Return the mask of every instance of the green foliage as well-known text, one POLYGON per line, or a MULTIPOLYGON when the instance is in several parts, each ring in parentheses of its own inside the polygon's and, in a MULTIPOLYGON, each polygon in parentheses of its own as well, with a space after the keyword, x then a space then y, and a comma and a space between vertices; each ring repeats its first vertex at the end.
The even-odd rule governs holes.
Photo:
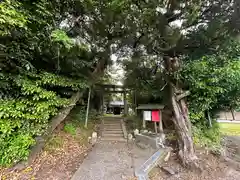
POLYGON ((194 139, 194 143, 199 146, 207 148, 212 150, 216 150, 220 149, 221 145, 221 134, 219 128, 219 126, 217 122, 214 122, 212 128, 209 128, 206 124, 202 125, 198 124, 198 125, 193 126, 194 139))
MULTIPOLYGON (((83 123, 85 122, 86 114, 86 106, 80 106, 76 108, 75 111, 75 112, 72 118, 76 120, 75 121, 83 123)), ((99 115, 99 113, 94 109, 90 109, 89 111, 89 115, 88 117, 89 121, 93 121, 98 119, 99 115)))
POLYGON ((28 0, 24 1, 12 0, 14 1, 4 0, 0 5, 0 39, 1 37, 0 50, 0 144, 2 150, 0 154, 0 165, 11 165, 27 157, 29 152, 29 148, 33 145, 36 137, 42 135, 46 129, 50 119, 62 108, 69 105, 69 100, 65 98, 72 94, 73 91, 84 89, 87 85, 84 76, 88 73, 93 60, 87 48, 84 48, 84 44, 76 44, 64 31, 59 29, 59 23, 64 19, 65 7, 69 7, 66 2, 61 2, 62 8, 57 1, 51 1, 41 0, 34 2, 28 0))
POLYGON ((87 87, 88 86, 86 82, 82 79, 76 79, 70 78, 63 76, 56 75, 51 73, 44 72, 40 74, 37 76, 41 79, 37 81, 37 84, 42 85, 48 85, 57 86, 66 87, 70 87, 74 90, 82 89, 87 87))
POLYGON ((4 1, 0 3, 0 27, 1 27, 0 31, 0 35, 9 35, 12 29, 18 27, 22 28, 26 28, 27 18, 27 17, 21 9, 21 3, 17 1, 13 0, 4 0, 4 1))
MULTIPOLYGON (((24 132, 18 131, 20 132, 12 132, 10 136, 10 134, 5 138, 2 139, 2 136, 0 142, 1 148, 0 155, 0 165, 11 165, 12 163, 16 163, 19 161, 27 158, 29 153, 29 147, 35 143, 35 142, 31 135, 29 134, 25 134, 24 132)), ((1 125, 2 127, 3 129, 3 125, 1 125)))
MULTIPOLYGON (((51 77, 58 77, 53 81, 49 80, 47 85, 44 80, 41 84, 41 79, 37 77, 43 77, 36 74, 34 79, 25 75, 18 75, 8 79, 12 81, 12 89, 19 89, 20 93, 18 97, 14 98, 2 99, 0 101, 0 145, 3 150, 0 154, 0 165, 9 165, 27 157, 29 152, 29 147, 35 143, 34 137, 39 136, 46 130, 50 118, 54 116, 58 111, 59 108, 69 105, 69 99, 61 98, 56 92, 49 90, 50 87, 53 88, 56 86, 60 86, 64 79, 58 83, 57 83, 60 78, 55 75, 47 74, 51 77)), ((78 87, 69 82, 63 86, 66 87, 78 87)))
POLYGON ((220 147, 220 133, 219 126, 215 123, 213 127, 209 129, 209 125, 207 124, 208 118, 207 114, 208 112, 211 119, 215 120, 215 113, 220 109, 228 110, 231 108, 235 108, 239 106, 240 93, 240 87, 239 83, 240 79, 239 43, 231 40, 218 47, 218 52, 213 54, 211 53, 203 56, 195 55, 190 56, 184 61, 186 62, 180 72, 180 76, 182 81, 187 89, 192 92, 188 98, 189 102, 190 118, 194 126, 194 139, 196 143, 202 146, 206 146, 214 149, 220 147), (190 59, 194 57, 198 59, 190 59))
POLYGON ((72 135, 81 145, 87 143, 88 143, 88 137, 91 136, 92 133, 95 129, 95 124, 98 123, 99 125, 99 114, 94 110, 90 110, 89 112, 88 127, 86 128, 84 127, 85 123, 86 112, 85 108, 87 108, 84 106, 77 106, 70 112, 69 116, 69 120, 64 127, 64 131, 72 135))
MULTIPOLYGON (((229 34, 234 34, 239 29, 230 29, 235 5, 227 1, 215 2, 206 12, 206 6, 209 0, 191 2, 173 1, 169 2, 161 1, 137 1, 121 0, 101 1, 97 0, 73 1, 40 0, 35 2, 28 0, 4 0, 0 5, 0 68, 1 72, 0 76, 1 118, 0 145, 5 153, 0 156, 1 164, 10 164, 21 158, 25 158, 35 137, 42 134, 50 118, 62 107, 68 105, 68 100, 61 96, 60 90, 64 92, 86 88, 86 79, 95 81, 101 77, 107 65, 111 64, 110 57, 113 52, 132 61, 126 65, 126 85, 138 91, 137 95, 144 97, 142 101, 157 102, 168 96, 160 92, 167 89, 167 83, 176 84, 181 83, 182 87, 191 91, 190 104, 190 112, 195 125, 203 125, 205 111, 210 111, 221 104, 225 107, 236 107, 239 101, 238 95, 239 67, 238 58, 234 58, 240 52, 236 50, 239 46, 232 45, 219 48, 227 39, 229 34), (174 76, 166 69, 163 57, 186 57, 183 66, 182 76, 174 76), (18 140, 22 138, 25 145, 19 145, 18 140), (176 25, 177 21, 182 22, 180 26, 176 25), (13 148, 16 143, 16 152, 13 148), (23 133, 27 137, 22 137, 23 133)), ((82 122, 85 116, 85 107, 79 114, 78 120, 82 122)), ((89 119, 94 118, 96 113, 91 112, 89 119)))
POLYGON ((64 130, 64 131, 71 134, 72 135, 76 135, 76 126, 75 125, 71 123, 67 123, 66 125, 65 123, 64 130))
MULTIPOLYGON (((161 90, 166 84, 163 79, 162 75, 162 71, 159 67, 159 59, 152 57, 146 57, 148 58, 141 57, 137 57, 135 58, 139 58, 140 62, 135 59, 131 61, 127 60, 123 62, 125 72, 126 71, 124 84, 135 91, 135 94, 138 104, 153 103, 161 103, 163 100, 164 95, 163 93, 164 91, 161 92, 161 90)), ((131 97, 132 104, 133 102, 134 104, 134 99, 135 97, 131 97)))
POLYGON ((65 31, 61 30, 54 30, 51 35, 53 42, 57 42, 61 43, 68 49, 70 49, 73 45, 73 40, 70 39, 67 35, 65 31))
POLYGON ((215 109, 228 109, 238 107, 239 100, 240 96, 238 92, 240 91, 240 86, 238 82, 240 81, 240 62, 238 58, 239 52, 240 50, 239 45, 240 44, 230 40, 230 44, 220 47, 217 54, 212 54, 200 57, 199 59, 194 59, 191 61, 187 60, 180 74, 181 78, 185 85, 191 92, 191 94, 189 98, 190 102, 190 116, 193 123, 197 123, 197 122, 205 119, 205 112, 210 111, 213 115, 215 109))
POLYGON ((141 118, 135 115, 130 115, 132 116, 127 116, 126 119, 127 119, 126 124, 127 130, 130 131, 134 130, 135 129, 141 129, 142 125, 142 123, 141 125, 142 121, 141 118))

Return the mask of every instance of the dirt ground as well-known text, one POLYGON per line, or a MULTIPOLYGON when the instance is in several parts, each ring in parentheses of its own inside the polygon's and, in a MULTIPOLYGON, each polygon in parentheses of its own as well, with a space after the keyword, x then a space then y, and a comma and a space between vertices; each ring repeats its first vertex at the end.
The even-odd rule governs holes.
MULTIPOLYGON (((41 155, 36 159, 32 166, 27 167, 27 168, 20 172, 7 172, 2 170, 1 175, 1 180, 70 180, 72 176, 82 162, 88 154, 90 149, 73 136, 63 131, 60 131, 53 136, 48 143, 45 148, 41 155)), ((185 169, 179 164, 177 159, 176 154, 172 153, 169 161, 164 164, 164 166, 169 167, 177 174, 171 175, 160 168, 156 167, 150 174, 150 180, 240 180, 240 172, 232 167, 221 161, 218 157, 200 150, 198 153, 199 160, 200 158, 203 169, 202 172, 193 171, 189 171, 185 169)), ((130 180, 136 179, 135 177, 130 180)))
MULTIPOLYGON (((32 165, 19 172, 8 171, 10 169, 0 169, 0 179, 3 180, 70 180, 85 158, 91 150, 87 142, 87 138, 91 132, 87 132, 80 128, 77 131, 76 135, 71 135, 70 133, 63 131, 63 124, 55 131, 54 135, 50 138, 43 151, 39 156, 32 164, 32 165)), ((201 160, 200 164, 202 164, 202 172, 193 171, 189 171, 183 168, 178 162, 176 154, 172 153, 169 161, 163 165, 170 168, 176 173, 173 176, 157 166, 150 174, 150 180, 240 180, 240 168, 238 169, 234 166, 225 163, 216 156, 213 155, 208 152, 202 150, 198 150, 197 155, 201 160)), ((240 138, 228 138, 226 142, 228 146, 228 151, 235 155, 234 157, 239 156, 240 152, 239 148, 240 144, 240 138), (237 148, 236 145, 239 145, 237 148)), ((137 179, 133 177, 131 180, 137 179)))
POLYGON ((160 167, 154 169, 150 174, 150 179, 153 180, 240 180, 240 171, 231 166, 228 165, 222 161, 216 156, 211 154, 207 154, 203 152, 198 152, 198 156, 201 161, 200 160, 202 167, 202 172, 198 171, 190 171, 183 168, 178 162, 176 155, 173 155, 167 163, 163 164, 166 167, 170 168, 176 173, 173 175, 171 175, 167 172, 162 169, 158 168, 160 167))
POLYGON ((87 155, 90 148, 85 145, 85 137, 80 136, 81 132, 77 132, 79 136, 74 136, 61 130, 60 132, 55 133, 53 137, 50 139, 45 148, 38 158, 34 161, 32 165, 19 172, 14 172, 7 169, 0 169, 0 174, 1 180, 69 180, 87 155))

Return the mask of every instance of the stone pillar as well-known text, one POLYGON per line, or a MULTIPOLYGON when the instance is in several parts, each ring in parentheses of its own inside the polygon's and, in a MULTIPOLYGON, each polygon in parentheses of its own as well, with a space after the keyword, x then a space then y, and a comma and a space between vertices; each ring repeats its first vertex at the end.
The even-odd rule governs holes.
POLYGON ((163 121, 162 112, 162 108, 160 111, 160 116, 159 129, 159 133, 162 134, 163 134, 163 121))
POLYGON ((88 118, 89 110, 90 106, 91 94, 91 87, 89 87, 88 100, 86 113, 85 124, 85 126, 83 127, 87 128, 88 118))
POLYGON ((136 90, 132 91, 133 105, 133 107, 132 105, 135 115, 137 110, 136 107, 137 109, 136 95, 136 91, 134 91, 136 90))
POLYGON ((126 96, 126 91, 125 88, 123 93, 124 99, 124 115, 127 116, 128 114, 128 108, 126 96))

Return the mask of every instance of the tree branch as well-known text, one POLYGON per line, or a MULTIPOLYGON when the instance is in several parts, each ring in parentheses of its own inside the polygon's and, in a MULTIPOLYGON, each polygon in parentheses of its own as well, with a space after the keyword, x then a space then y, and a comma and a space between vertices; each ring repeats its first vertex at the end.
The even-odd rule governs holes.
POLYGON ((160 91, 164 90, 165 86, 166 87, 168 83, 167 81, 164 86, 160 89, 160 91))
POLYGON ((181 11, 181 12, 177 14, 172 14, 170 17, 168 13, 165 13, 164 15, 167 20, 168 23, 170 23, 176 20, 182 16, 183 15, 183 11, 181 11))
POLYGON ((189 96, 190 95, 190 91, 185 91, 185 92, 181 94, 176 96, 177 101, 178 101, 184 98, 185 97, 189 96))

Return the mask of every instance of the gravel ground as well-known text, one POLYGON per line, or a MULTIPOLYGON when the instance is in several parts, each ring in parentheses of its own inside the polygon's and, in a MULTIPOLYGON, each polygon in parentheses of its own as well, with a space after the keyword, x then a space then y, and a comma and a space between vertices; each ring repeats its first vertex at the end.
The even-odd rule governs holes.
POLYGON ((133 179, 135 167, 137 167, 147 159, 148 159, 151 154, 155 151, 151 149, 143 150, 137 147, 132 144, 127 145, 127 143, 113 142, 106 142, 102 141, 102 142, 97 143, 90 153, 89 153, 87 157, 83 162, 71 180, 114 180, 133 179))
MULTIPOLYGON (((134 170, 147 160, 155 151, 151 149, 146 149, 144 150, 139 148, 133 144, 128 145, 125 143, 121 143, 99 142, 88 155, 81 165, 71 180, 120 180, 125 179, 130 180, 134 179, 134 170)), ((177 173, 174 175, 170 175, 158 167, 155 168, 150 174, 150 179, 153 180, 240 180, 240 172, 222 162, 221 162, 219 158, 200 149, 197 154, 200 160, 201 165, 203 165, 203 170, 201 173, 187 170, 182 167, 178 162, 176 154, 172 153, 169 161, 164 164, 164 165, 173 169, 177 173)))
POLYGON ((131 156, 129 154, 128 148, 126 144, 126 143, 103 142, 101 142, 95 145, 95 146, 81 165, 73 177, 72 180, 111 180, 126 179, 129 177, 133 176, 133 172, 131 156))

